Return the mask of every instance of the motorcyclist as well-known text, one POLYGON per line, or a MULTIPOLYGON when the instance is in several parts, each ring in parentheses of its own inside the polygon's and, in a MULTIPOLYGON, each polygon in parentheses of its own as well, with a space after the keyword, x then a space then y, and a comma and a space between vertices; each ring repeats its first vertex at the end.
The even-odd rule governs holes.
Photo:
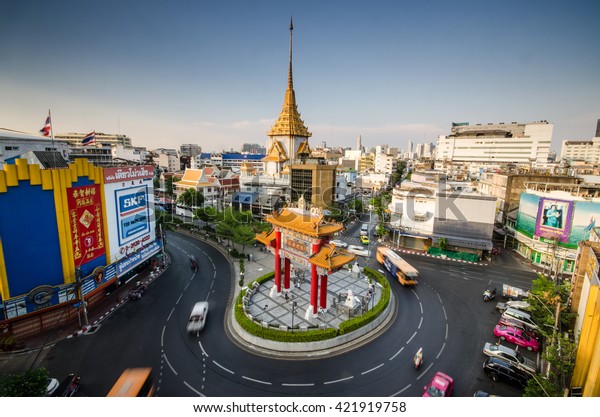
POLYGON ((194 256, 190 257, 190 263, 191 269, 195 272, 197 271, 198 267, 198 263, 194 256))
POLYGON ((419 368, 423 362, 423 349, 421 346, 415 355, 413 361, 414 359, 415 368, 419 368))

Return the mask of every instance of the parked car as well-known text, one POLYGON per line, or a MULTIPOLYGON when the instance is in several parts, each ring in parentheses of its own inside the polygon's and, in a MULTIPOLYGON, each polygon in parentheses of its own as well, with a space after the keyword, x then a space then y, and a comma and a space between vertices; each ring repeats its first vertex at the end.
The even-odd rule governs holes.
POLYGON ((511 363, 519 368, 531 373, 537 373, 537 363, 530 359, 525 357, 515 350, 511 348, 498 344, 488 343, 484 344, 483 353, 486 355, 492 357, 498 357, 511 363))
POLYGON ((488 374, 493 381, 503 381, 523 388, 531 377, 531 374, 518 368, 512 364, 500 358, 494 357, 489 357, 483 364, 484 373, 488 374))
POLYGON ((477 390, 473 395, 473 397, 500 397, 497 395, 488 393, 488 392, 481 390, 477 390))
POLYGON ((365 248, 360 246, 354 245, 350 245, 346 248, 348 252, 353 253, 360 256, 369 256, 369 250, 365 248))
POLYGON ((429 384, 424 387, 423 397, 448 397, 452 395, 453 390, 454 386, 454 382, 453 378, 442 372, 438 371, 433 377, 429 383, 429 384))
POLYGON ((59 381, 55 378, 48 378, 47 380, 48 382, 46 395, 48 396, 52 396, 58 387, 59 385, 59 381))
POLYGON ((527 328, 533 330, 537 330, 538 328, 537 324, 533 320, 530 314, 523 311, 518 310, 514 308, 509 307, 503 312, 501 317, 507 319, 517 321, 523 324, 527 328))
POLYGON ((360 238, 361 243, 364 245, 368 245, 370 242, 369 237, 367 236, 361 235, 360 238))
POLYGON ((507 310, 505 309, 512 308, 520 310, 527 310, 530 306, 529 302, 516 300, 511 300, 504 303, 501 302, 497 303, 496 308, 499 312, 503 313, 503 312, 507 310))
POLYGON ((499 325, 503 325, 516 328, 521 330, 529 336, 539 341, 541 340, 541 336, 535 331, 531 329, 525 325, 521 322, 502 316, 501 317, 498 322, 499 325))
POLYGON ((539 342, 534 338, 526 334, 523 330, 508 326, 497 324, 494 329, 494 335, 500 338, 500 340, 505 340, 509 342, 525 348, 530 351, 537 352, 540 347, 539 342))
POLYGON ((337 239, 333 240, 332 240, 328 243, 332 244, 337 247, 346 248, 348 247, 348 244, 345 242, 341 240, 337 239))
POLYGON ((75 396, 80 386, 80 377, 73 374, 69 374, 58 386, 54 392, 52 396, 59 397, 70 397, 75 396))

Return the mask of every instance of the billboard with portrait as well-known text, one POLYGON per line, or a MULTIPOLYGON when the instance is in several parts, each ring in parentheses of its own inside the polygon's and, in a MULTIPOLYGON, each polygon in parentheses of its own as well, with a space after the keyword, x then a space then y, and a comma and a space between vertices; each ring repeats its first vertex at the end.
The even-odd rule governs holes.
POLYGON ((568 242, 571 224, 571 218, 573 214, 573 210, 574 202, 543 197, 541 197, 539 201, 536 225, 535 234, 537 236, 549 239, 555 239, 564 243, 568 242))

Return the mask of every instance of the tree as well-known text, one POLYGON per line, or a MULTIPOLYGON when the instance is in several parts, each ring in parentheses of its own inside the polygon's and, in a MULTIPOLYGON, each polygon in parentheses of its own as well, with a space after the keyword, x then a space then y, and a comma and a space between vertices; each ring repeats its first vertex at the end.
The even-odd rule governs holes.
POLYGON ((178 198, 178 203, 191 208, 201 206, 204 202, 204 197, 202 193, 197 191, 193 188, 189 188, 178 198))
POLYGON ((400 185, 402 181, 402 177, 403 177, 406 170, 406 162, 404 161, 399 161, 397 164, 395 172, 393 172, 390 178, 390 185, 391 187, 395 187, 396 185, 400 185))
POLYGON ((240 259, 239 261, 240 277, 238 284, 240 287, 241 289, 244 285, 245 265, 244 260, 245 259, 240 259))
POLYGON ((38 397, 46 395, 48 383, 48 371, 44 368, 39 368, 34 370, 30 370, 24 373, 18 374, 9 374, 3 377, 0 381, 0 396, 7 397, 38 397))
POLYGON ((255 239, 255 233, 253 229, 250 225, 244 225, 239 226, 234 229, 232 238, 234 242, 242 245, 242 252, 245 252, 245 245, 252 243, 255 239))

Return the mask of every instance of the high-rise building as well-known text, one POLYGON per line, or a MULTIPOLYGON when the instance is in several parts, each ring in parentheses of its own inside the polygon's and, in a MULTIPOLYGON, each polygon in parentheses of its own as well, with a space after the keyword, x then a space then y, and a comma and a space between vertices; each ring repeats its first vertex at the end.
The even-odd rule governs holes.
POLYGON ((502 123, 482 125, 483 124, 471 125, 467 122, 452 124, 451 134, 446 136, 439 136, 436 148, 436 160, 441 162, 448 161, 487 165, 499 165, 505 163, 543 164, 547 163, 552 137, 553 125, 544 120, 535 122, 527 123, 513 122, 509 124, 502 123))

